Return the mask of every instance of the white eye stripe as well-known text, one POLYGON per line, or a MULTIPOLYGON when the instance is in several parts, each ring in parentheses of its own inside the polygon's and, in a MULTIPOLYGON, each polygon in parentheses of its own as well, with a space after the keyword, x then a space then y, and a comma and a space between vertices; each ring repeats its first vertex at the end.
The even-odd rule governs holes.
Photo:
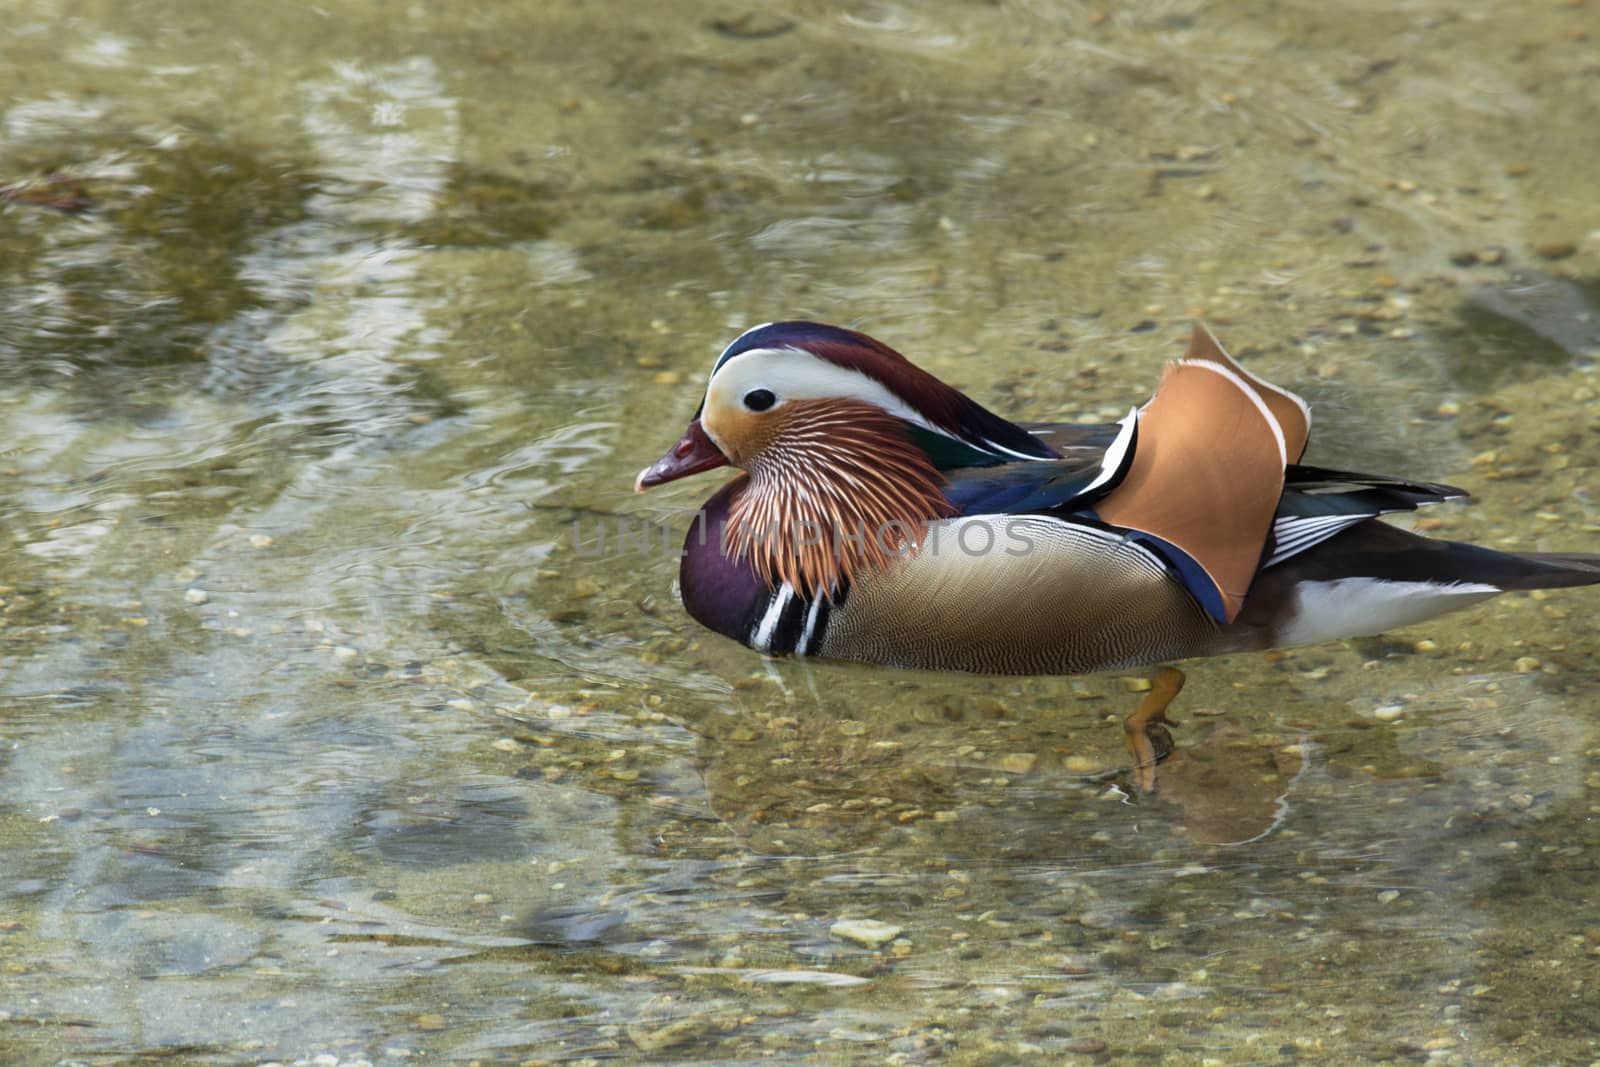
MULTIPOLYGON (((742 398, 751 391, 764 388, 775 395, 776 401, 768 411, 795 400, 850 398, 878 406, 891 414, 948 437, 948 433, 932 425, 880 383, 858 371, 846 369, 798 348, 758 349, 738 353, 714 369, 708 382, 702 425, 715 444, 725 449, 726 442, 718 436, 717 415, 746 409, 742 398)), ((825 427, 806 428, 822 434, 825 427)))
MULTIPOLYGON (((755 389, 767 389, 777 396, 773 409, 790 401, 847 398, 872 404, 901 419, 952 440, 961 440, 943 428, 933 424, 875 379, 859 371, 844 368, 796 347, 777 349, 751 349, 727 359, 712 371, 707 389, 704 427, 715 443, 721 446, 714 424, 716 410, 743 409, 742 396, 755 389)), ((825 425, 805 428, 820 436, 828 431, 825 425)))
MULTIPOLYGON (((1021 459, 1037 460, 1047 457, 1017 451, 979 435, 969 439, 931 422, 876 379, 860 371, 845 368, 798 347, 788 346, 780 348, 754 348, 721 358, 710 374, 701 423, 713 442, 727 450, 716 425, 718 409, 725 413, 746 409, 741 400, 750 391, 763 388, 775 394, 776 401, 768 411, 794 400, 831 399, 854 399, 877 406, 892 415, 952 441, 979 447, 994 453, 1021 459)), ((822 424, 809 428, 819 434, 828 432, 828 425, 822 424)), ((826 420, 835 423, 849 420, 826 420)))
POLYGON ((885 387, 863 373, 838 366, 801 349, 752 349, 730 358, 713 372, 708 383, 708 399, 742 398, 748 392, 765 389, 774 393, 780 403, 795 400, 847 397, 870 402, 903 417, 919 418, 885 387))

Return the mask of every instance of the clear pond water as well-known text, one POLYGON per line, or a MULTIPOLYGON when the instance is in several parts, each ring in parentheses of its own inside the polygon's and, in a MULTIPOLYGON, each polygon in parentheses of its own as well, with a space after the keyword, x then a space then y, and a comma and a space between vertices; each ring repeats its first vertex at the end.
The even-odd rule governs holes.
POLYGON ((1511 599, 1383 638, 1191 664, 1176 755, 1155 798, 1130 799, 1118 729, 1139 679, 986 679, 763 661, 690 623, 676 602, 671 548, 715 477, 633 497, 631 476, 677 438, 716 350, 746 325, 796 315, 864 327, 997 409, 1021 418, 1100 420, 1145 397, 1197 314, 1254 370, 1313 401, 1312 460, 1458 483, 1476 500, 1427 513, 1430 531, 1504 547, 1600 551, 1600 258, 1596 5, 1023 2, 276 4, 10 0, 0 36, 0 835, 0 1061, 10 1064, 285 1063, 1583 1064, 1600 1058, 1600 600, 1594 590, 1511 599))

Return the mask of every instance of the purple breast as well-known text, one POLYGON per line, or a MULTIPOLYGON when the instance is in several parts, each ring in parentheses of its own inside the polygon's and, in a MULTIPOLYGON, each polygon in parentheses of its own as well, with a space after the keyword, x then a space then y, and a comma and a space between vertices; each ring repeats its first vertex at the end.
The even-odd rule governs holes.
POLYGON ((680 567, 680 586, 683 603, 689 614, 704 626, 747 644, 749 637, 769 602, 770 594, 766 584, 748 563, 728 558, 723 552, 723 534, 732 495, 744 479, 737 479, 724 487, 707 502, 693 522, 686 537, 680 567))

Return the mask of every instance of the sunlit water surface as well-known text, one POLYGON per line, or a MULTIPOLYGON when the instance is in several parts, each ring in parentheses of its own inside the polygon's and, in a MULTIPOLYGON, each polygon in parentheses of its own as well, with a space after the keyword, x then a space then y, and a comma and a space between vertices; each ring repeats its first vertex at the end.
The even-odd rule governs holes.
POLYGON ((241 4, 12 0, 0 45, 0 863, 0 1061, 9 1063, 1035 1063, 1039 1062, 1585 1064, 1600 1057, 1600 602, 1593 591, 1511 599, 1391 637, 1192 665, 1176 755, 1155 798, 1130 800, 1118 729, 1137 678, 982 680, 761 661, 684 618, 670 549, 714 477, 634 498, 630 478, 677 436, 718 346, 751 323, 797 315, 863 326, 1006 414, 1101 421, 1144 397, 1198 314, 1254 369, 1307 395, 1319 418, 1310 459, 1462 484, 1477 502, 1429 513, 1429 530, 1509 548, 1600 550, 1600 238, 1595 5, 1220 3, 696 3, 241 4))

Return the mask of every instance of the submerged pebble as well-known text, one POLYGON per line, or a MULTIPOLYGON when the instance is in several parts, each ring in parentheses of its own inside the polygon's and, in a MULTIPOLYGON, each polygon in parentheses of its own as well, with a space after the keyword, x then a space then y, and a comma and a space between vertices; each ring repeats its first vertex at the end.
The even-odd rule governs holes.
POLYGON ((1031 772, 1037 764, 1039 757, 1037 753, 1017 752, 1019 753, 1008 753, 1000 758, 999 765, 1001 769, 1010 773, 1023 774, 1031 772))
POLYGON ((1560 240, 1556 241, 1544 242, 1535 246, 1535 252, 1545 259, 1554 260, 1566 259, 1577 252, 1577 244, 1571 241, 1560 240))
POLYGON ((837 939, 851 941, 869 948, 876 948, 897 938, 903 931, 902 927, 870 919, 848 919, 836 922, 829 928, 830 935, 837 939))
POLYGON ((630 1025, 625 1028, 626 1035, 642 1052, 651 1053, 683 1045, 700 1037, 713 1028, 714 1023, 708 1016, 696 1015, 677 1020, 657 1028, 640 1025, 630 1025))
POLYGON ((1076 1037, 1066 1039, 1057 1046, 1062 1052, 1086 1055, 1097 1055, 1106 1051, 1107 1045, 1105 1041, 1094 1037, 1076 1037))

